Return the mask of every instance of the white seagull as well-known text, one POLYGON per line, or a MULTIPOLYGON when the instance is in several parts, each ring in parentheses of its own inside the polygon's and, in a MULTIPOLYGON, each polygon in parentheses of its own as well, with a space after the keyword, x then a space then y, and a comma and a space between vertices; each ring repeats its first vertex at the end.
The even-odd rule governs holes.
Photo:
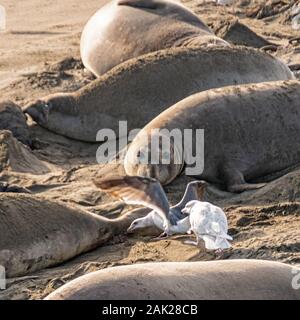
POLYGON ((153 210, 144 217, 134 220, 128 230, 128 232, 132 232, 135 230, 151 226, 155 226, 164 232, 158 238, 163 238, 173 234, 185 234, 190 228, 190 217, 181 213, 187 203, 193 200, 202 199, 204 191, 204 187, 205 183, 202 181, 195 181, 191 182, 187 185, 185 193, 182 199, 177 205, 170 207, 167 197, 160 183, 156 180, 148 177, 130 176, 124 176, 120 177, 111 177, 106 179, 96 180, 93 183, 102 190, 122 200, 128 204, 135 204, 144 206, 153 210))
POLYGON ((205 244, 205 248, 209 250, 215 250, 218 252, 222 252, 223 248, 224 249, 230 248, 231 246, 228 240, 233 240, 232 237, 227 234, 228 230, 228 225, 226 216, 223 210, 220 208, 207 202, 196 201, 194 200, 187 203, 184 209, 182 210, 183 214, 189 215, 191 228, 188 232, 189 234, 194 233, 196 237, 196 242, 190 241, 186 243, 193 244, 199 246, 201 245, 201 240, 203 240, 205 244))

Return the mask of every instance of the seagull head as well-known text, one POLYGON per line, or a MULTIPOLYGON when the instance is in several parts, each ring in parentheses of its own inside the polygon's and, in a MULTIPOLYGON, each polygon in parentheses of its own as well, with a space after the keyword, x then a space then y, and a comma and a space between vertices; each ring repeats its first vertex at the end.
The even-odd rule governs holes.
POLYGON ((150 224, 147 218, 148 217, 142 217, 144 218, 139 218, 133 221, 130 226, 127 230, 128 233, 131 233, 135 231, 136 230, 141 229, 147 227, 152 225, 150 224))
POLYGON ((199 201, 195 200, 191 200, 193 201, 189 201, 182 210, 182 213, 185 214, 189 215, 190 214, 193 207, 199 203, 199 201))

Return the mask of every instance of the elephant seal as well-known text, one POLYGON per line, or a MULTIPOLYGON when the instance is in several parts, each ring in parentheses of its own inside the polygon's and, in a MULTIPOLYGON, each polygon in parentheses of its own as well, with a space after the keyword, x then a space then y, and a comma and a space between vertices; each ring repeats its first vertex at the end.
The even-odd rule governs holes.
POLYGON ((76 256, 82 253, 104 244, 116 235, 126 231, 133 220, 141 216, 138 210, 116 219, 110 220, 84 211, 77 208, 72 208, 55 201, 51 201, 31 195, 21 194, 0 193, 0 265, 5 267, 7 277, 12 277, 21 276, 41 269, 59 264, 76 256))
POLYGON ((114 267, 91 273, 80 277, 61 287, 48 296, 45 300, 164 300, 265 300, 300 300, 300 290, 295 290, 292 286, 294 274, 292 273, 293 267, 282 263, 259 260, 224 260, 222 261, 192 262, 166 262, 142 264, 114 267))
POLYGON ((89 20, 84 29, 82 34, 80 47, 82 60, 85 67, 98 77, 122 62, 151 52, 174 47, 178 47, 208 45, 219 45, 230 46, 227 42, 214 35, 212 31, 191 11, 178 2, 163 0, 114 0, 104 6, 89 20))
POLYGON ((251 184, 244 182, 278 172, 300 162, 300 82, 295 80, 233 86, 210 90, 193 95, 179 102, 166 110, 150 122, 135 138, 131 144, 125 156, 124 163, 126 174, 131 175, 149 176, 158 180, 163 184, 167 184, 180 174, 184 165, 186 174, 197 177, 206 181, 223 185, 228 191, 237 192, 259 188, 263 184, 251 184), (160 157, 156 163, 151 164, 151 143, 166 134, 168 140, 174 129, 181 134, 180 139, 173 139, 169 146, 159 145, 154 153, 160 157), (204 142, 196 138, 196 129, 204 129, 204 142), (189 139, 185 129, 190 129, 193 134, 189 139))
POLYGON ((184 48, 168 49, 146 55, 123 63, 90 84, 73 93, 61 93, 53 94, 28 104, 23 110, 28 114, 40 125, 54 132, 74 139, 91 142, 96 142, 96 135, 100 129, 111 129, 118 135, 120 121, 127 121, 128 130, 141 128, 161 112, 173 104, 194 93, 212 88, 236 84, 293 79, 294 75, 285 64, 273 57, 257 50, 242 47, 232 48, 196 48, 190 49, 184 48))

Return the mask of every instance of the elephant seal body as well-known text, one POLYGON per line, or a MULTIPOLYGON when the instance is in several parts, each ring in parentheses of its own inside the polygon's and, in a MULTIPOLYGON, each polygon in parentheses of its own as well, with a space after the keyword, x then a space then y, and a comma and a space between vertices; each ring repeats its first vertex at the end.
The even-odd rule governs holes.
POLYGON ((120 121, 127 121, 128 130, 141 128, 164 110, 173 104, 192 94, 212 88, 221 87, 228 85, 279 80, 294 79, 293 74, 284 63, 269 55, 254 49, 240 48, 218 48, 206 48, 188 49, 184 48, 168 49, 146 55, 137 59, 133 59, 118 66, 90 84, 73 93, 64 93, 54 94, 33 102, 26 106, 23 111, 27 113, 40 125, 56 133, 75 139, 84 141, 95 142, 97 133, 100 129, 111 129, 118 135, 120 121))
POLYGON ((152 263, 115 267, 91 273, 78 278, 63 286, 48 296, 45 300, 236 300, 286 300, 291 299, 296 300, 300 299, 300 291, 292 288, 292 280, 294 276, 292 267, 282 263, 254 260, 225 260, 221 261, 197 262, 170 262, 152 263))
POLYGON ((148 124, 135 138, 129 148, 124 160, 126 174, 131 175, 149 176, 158 180, 164 184, 171 182, 182 171, 182 165, 186 164, 186 174, 195 176, 203 180, 224 185, 229 191, 238 192, 263 186, 247 184, 245 181, 259 178, 271 173, 280 171, 300 162, 300 81, 281 81, 274 82, 234 86, 210 90, 193 95, 183 100, 166 110, 148 124), (148 161, 142 161, 140 157, 151 159, 151 144, 154 138, 163 129, 171 133, 173 129, 177 129, 183 135, 185 129, 204 129, 204 149, 202 150, 194 134, 190 140, 184 142, 184 138, 171 143, 171 148, 165 150, 160 149, 159 154, 166 153, 169 158, 165 163, 160 159, 155 165, 148 161), (197 159, 203 158, 204 166, 199 170, 194 170, 193 174, 187 174, 187 168, 192 168, 196 163, 187 163, 186 159, 190 159, 198 146, 197 159))
POLYGON ((126 215, 118 219, 110 220, 78 209, 68 207, 60 203, 28 195, 0 193, 0 265, 5 267, 7 277, 12 277, 21 276, 43 268, 56 265, 105 243, 114 236, 126 230, 134 219, 138 217, 136 214, 126 215))
POLYGON ((81 55, 83 63, 87 69, 97 76, 99 76, 121 63, 132 58, 137 57, 150 52, 175 47, 197 45, 229 45, 227 42, 214 35, 204 23, 193 13, 178 2, 163 0, 115 0, 110 2, 100 9, 88 22, 83 31, 81 39, 81 55))

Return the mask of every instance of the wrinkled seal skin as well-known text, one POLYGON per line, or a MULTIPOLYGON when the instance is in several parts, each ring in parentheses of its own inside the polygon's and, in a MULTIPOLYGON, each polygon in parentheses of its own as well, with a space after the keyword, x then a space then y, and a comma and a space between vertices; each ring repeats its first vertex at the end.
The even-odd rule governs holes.
POLYGON ((28 195, 14 194, 5 193, 0 195, 0 265, 4 266, 6 270, 6 276, 10 278, 27 274, 41 269, 59 264, 82 253, 104 244, 114 236, 126 231, 129 226, 134 219, 140 217, 138 212, 126 215, 118 219, 111 220, 77 209, 66 206, 60 203, 28 195))
POLYGON ((91 273, 76 279, 58 289, 48 296, 45 300, 173 300, 270 300, 300 300, 300 291, 293 289, 292 284, 293 277, 292 266, 282 263, 259 260, 224 260, 222 261, 192 262, 168 262, 152 263, 115 267, 91 273))
MULTIPOLYGON (((198 175, 198 178, 214 183, 224 184, 228 191, 237 192, 260 187, 263 185, 248 184, 244 181, 256 179, 268 174, 277 172, 300 162, 300 81, 285 81, 233 86, 205 91, 191 96, 179 102, 162 113, 152 121, 139 133, 130 146, 125 158, 125 170, 127 174, 149 176, 158 180, 164 184, 171 182, 180 173, 181 169, 174 159, 172 152, 170 164, 147 164, 141 163, 140 156, 141 151, 149 153, 151 149, 147 142, 153 129, 167 129, 171 131, 176 128, 182 131, 187 128, 194 129, 204 129, 204 171, 198 175)), ((172 144, 172 148, 178 150, 180 146, 172 144)), ((192 139, 192 147, 195 148, 195 139, 192 139)))
POLYGON ((163 50, 133 59, 118 66, 90 84, 73 93, 57 93, 31 103, 24 108, 24 112, 28 113, 38 124, 54 132, 74 139, 91 142, 96 142, 97 131, 104 128, 111 129, 118 135, 119 121, 126 120, 128 125, 128 130, 141 128, 167 108, 173 104, 192 94, 208 89, 237 84, 294 79, 294 75, 284 63, 269 55, 254 49, 221 47, 212 47, 210 48, 180 48, 163 50))
POLYGON ((203 22, 193 13, 178 2, 162 0, 115 0, 102 7, 88 22, 83 31, 81 41, 81 55, 84 66, 98 77, 117 65, 125 61, 154 51, 175 47, 199 45, 229 45, 227 42, 215 36, 203 22))

